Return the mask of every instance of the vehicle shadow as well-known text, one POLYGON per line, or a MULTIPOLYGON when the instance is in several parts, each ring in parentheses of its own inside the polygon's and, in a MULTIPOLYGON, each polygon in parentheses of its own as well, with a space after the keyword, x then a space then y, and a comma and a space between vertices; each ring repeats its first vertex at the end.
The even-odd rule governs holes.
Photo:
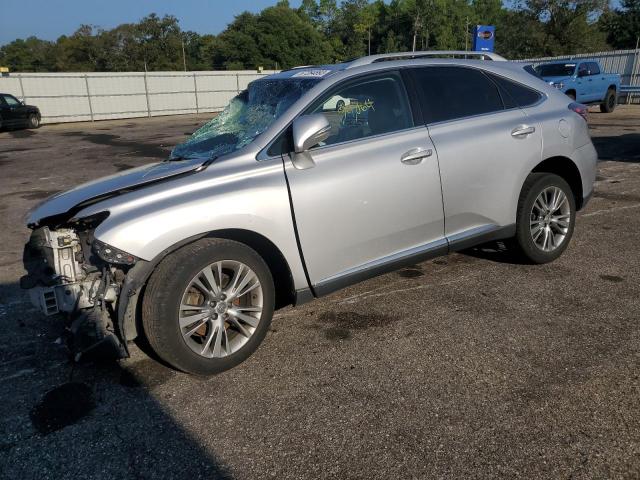
POLYGON ((493 241, 463 250, 458 252, 460 254, 472 257, 491 261, 499 263, 514 264, 528 264, 526 260, 512 247, 509 246, 507 242, 501 240, 497 241, 493 241))
POLYGON ((172 380, 178 373, 140 354, 134 361, 82 364, 72 362, 65 347, 57 340, 64 331, 57 317, 45 317, 31 307, 17 284, 0 284, 0 367, 0 402, 3 406, 3 414, 0 420, 0 478, 156 478, 160 479, 183 478, 233 479, 229 470, 182 427, 154 392, 155 388, 172 380))
POLYGON ((604 160, 628 163, 636 163, 640 162, 640 133, 628 133, 628 134, 608 136, 596 136, 592 137, 592 141, 597 151, 599 160, 604 160))

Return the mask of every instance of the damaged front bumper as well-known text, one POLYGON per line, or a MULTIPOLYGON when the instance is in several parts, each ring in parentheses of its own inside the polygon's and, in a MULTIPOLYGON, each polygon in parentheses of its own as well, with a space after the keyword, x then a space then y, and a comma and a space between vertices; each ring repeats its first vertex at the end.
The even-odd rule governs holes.
MULTIPOLYGON (((28 291, 32 303, 47 316, 64 314, 68 343, 77 361, 99 351, 118 358, 126 356, 126 348, 114 329, 115 309, 120 289, 118 280, 125 276, 120 269, 106 262, 94 250, 93 230, 80 231, 73 228, 65 228, 50 229, 47 225, 33 230, 30 238, 24 249, 23 260, 27 274, 20 279, 20 286, 28 291)), ((112 253, 104 244, 100 244, 102 251, 109 250, 105 255, 112 253)), ((136 260, 133 256, 127 260, 136 260)))

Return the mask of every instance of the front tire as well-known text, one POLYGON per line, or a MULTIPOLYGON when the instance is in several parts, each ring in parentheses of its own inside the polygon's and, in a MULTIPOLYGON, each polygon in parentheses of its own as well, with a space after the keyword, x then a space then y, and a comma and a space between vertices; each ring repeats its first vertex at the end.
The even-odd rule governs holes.
POLYGON ((29 115, 27 124, 28 128, 33 129, 38 129, 40 125, 40 121, 39 117, 35 114, 30 114, 32 115, 29 115))
POLYGON ((603 101, 600 105, 600 111, 603 113, 610 113, 614 111, 617 103, 617 98, 615 89, 609 88, 607 92, 605 97, 603 101))
POLYGON ((529 261, 536 264, 542 264, 550 262, 558 258, 567 247, 573 234, 576 212, 575 198, 571 189, 567 182, 557 175, 549 173, 531 173, 527 178, 523 186, 518 204, 515 242, 522 255, 529 261))
POLYGON ((249 357, 257 348, 264 338, 269 328, 274 310, 275 291, 272 276, 264 260, 252 249, 241 243, 229 240, 208 238, 196 241, 171 254, 162 261, 152 275, 145 291, 142 309, 142 321, 144 332, 151 347, 160 358, 176 368, 185 372, 200 375, 213 375, 234 367, 249 357))

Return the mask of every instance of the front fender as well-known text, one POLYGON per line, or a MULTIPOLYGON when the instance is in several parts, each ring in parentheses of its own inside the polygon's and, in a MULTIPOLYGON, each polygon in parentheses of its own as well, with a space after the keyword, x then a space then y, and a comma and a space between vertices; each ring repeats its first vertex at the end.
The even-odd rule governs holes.
POLYGON ((216 230, 239 229, 254 232, 270 240, 282 253, 289 265, 295 288, 308 288, 297 245, 287 187, 281 160, 257 162, 254 158, 239 157, 211 165, 205 170, 192 175, 149 187, 101 202, 76 214, 80 217, 107 210, 111 213, 94 231, 95 238, 146 261, 151 261, 164 251, 187 239, 216 230))

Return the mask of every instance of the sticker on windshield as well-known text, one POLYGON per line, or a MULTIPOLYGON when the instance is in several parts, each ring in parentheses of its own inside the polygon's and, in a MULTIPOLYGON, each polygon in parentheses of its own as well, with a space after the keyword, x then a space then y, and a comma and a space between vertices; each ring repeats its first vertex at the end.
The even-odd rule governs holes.
POLYGON ((296 73, 291 77, 322 77, 326 75, 331 72, 331 70, 325 69, 310 69, 308 70, 304 70, 296 73))

